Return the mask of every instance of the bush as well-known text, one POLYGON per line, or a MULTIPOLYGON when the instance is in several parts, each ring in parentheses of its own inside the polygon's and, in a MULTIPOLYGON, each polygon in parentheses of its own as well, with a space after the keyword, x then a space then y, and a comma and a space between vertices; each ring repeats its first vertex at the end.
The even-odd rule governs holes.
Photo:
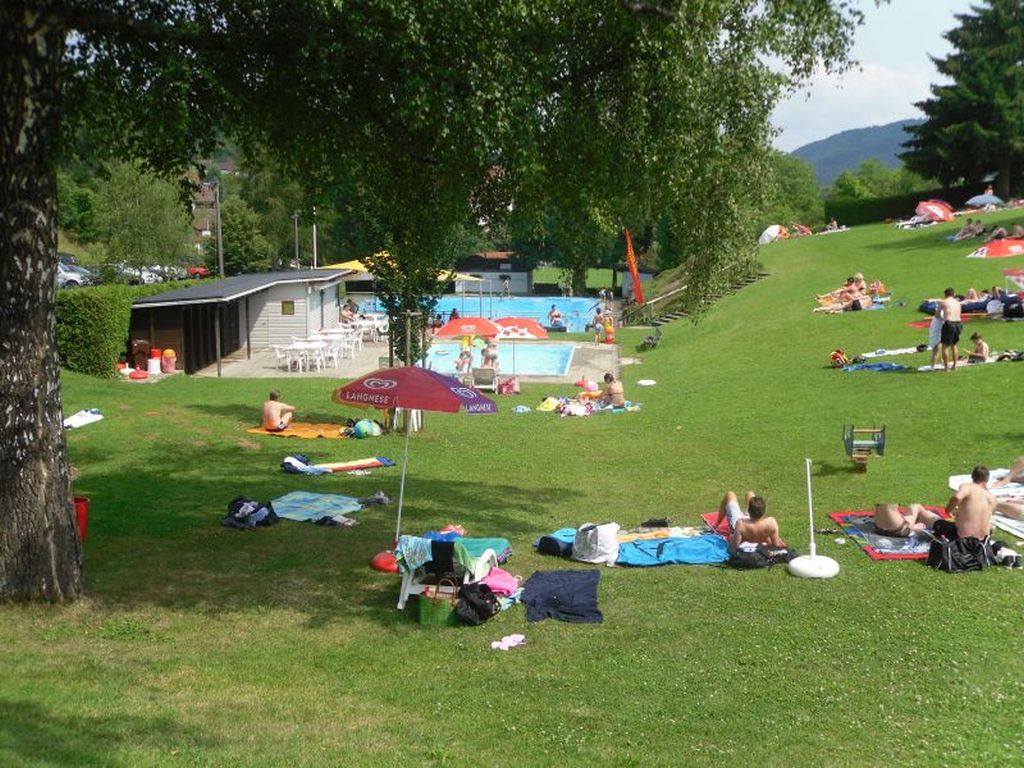
POLYGON ((886 197, 870 198, 828 199, 824 205, 826 219, 835 218, 839 224, 850 226, 854 225, 879 222, 892 219, 911 218, 918 202, 932 198, 947 201, 956 209, 962 205, 963 201, 978 193, 977 184, 974 185, 933 189, 886 197))
POLYGON ((95 376, 113 376, 118 355, 124 351, 129 327, 132 296, 121 286, 101 286, 70 291, 58 291, 56 309, 56 330, 57 346, 62 366, 74 371, 95 376))
POLYGON ((193 285, 194 280, 174 283, 137 286, 110 285, 80 288, 72 291, 62 290, 57 292, 56 317, 56 334, 58 351, 62 366, 77 372, 102 377, 113 376, 118 357, 127 350, 132 302, 137 298, 161 293, 193 285))

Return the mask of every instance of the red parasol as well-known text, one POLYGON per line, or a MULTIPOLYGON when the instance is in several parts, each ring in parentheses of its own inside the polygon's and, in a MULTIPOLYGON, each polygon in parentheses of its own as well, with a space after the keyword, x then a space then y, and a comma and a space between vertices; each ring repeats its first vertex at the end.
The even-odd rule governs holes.
POLYGON ((495 323, 502 328, 497 338, 543 339, 548 337, 548 332, 538 321, 530 318, 510 317, 497 318, 495 323))
MULTIPOLYGON (((396 408, 448 412, 464 411, 470 414, 493 414, 497 412, 496 404, 476 390, 463 384, 455 378, 414 366, 406 366, 395 368, 378 370, 350 382, 334 391, 331 399, 339 404, 382 409, 396 408)), ((406 418, 405 440, 396 525, 396 542, 400 532, 405 480, 407 474, 410 419, 406 418)))
POLYGON ((952 221, 954 218, 953 212, 948 204, 941 201, 933 200, 919 202, 914 212, 919 216, 938 222, 952 221))
POLYGON ((435 332, 435 336, 444 337, 476 336, 489 337, 497 336, 502 330, 497 324, 487 318, 479 317, 461 317, 448 322, 435 332))

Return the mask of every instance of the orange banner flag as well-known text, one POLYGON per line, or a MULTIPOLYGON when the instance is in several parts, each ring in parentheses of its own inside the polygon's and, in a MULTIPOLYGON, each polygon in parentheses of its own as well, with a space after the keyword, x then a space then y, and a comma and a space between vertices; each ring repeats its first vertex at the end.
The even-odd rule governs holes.
POLYGON ((638 270, 638 265, 629 229, 625 228, 626 253, 627 263, 633 283, 633 294, 636 301, 640 304, 645 304, 645 299, 641 282, 638 270))

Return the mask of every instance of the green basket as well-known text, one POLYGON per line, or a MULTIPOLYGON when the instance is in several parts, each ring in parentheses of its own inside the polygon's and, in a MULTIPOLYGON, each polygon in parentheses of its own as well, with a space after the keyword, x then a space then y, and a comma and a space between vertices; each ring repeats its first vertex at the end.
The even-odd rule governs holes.
POLYGON ((455 608, 457 600, 457 585, 449 579, 442 579, 436 587, 427 586, 424 593, 418 595, 418 622, 423 625, 454 626, 458 624, 455 608))

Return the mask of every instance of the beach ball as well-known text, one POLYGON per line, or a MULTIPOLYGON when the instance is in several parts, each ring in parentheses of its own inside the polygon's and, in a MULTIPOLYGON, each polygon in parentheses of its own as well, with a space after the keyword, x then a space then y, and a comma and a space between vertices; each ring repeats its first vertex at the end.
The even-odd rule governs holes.
POLYGON ((355 424, 353 428, 353 433, 356 438, 362 439, 368 437, 373 436, 373 429, 374 425, 372 421, 368 419, 362 419, 355 424))

